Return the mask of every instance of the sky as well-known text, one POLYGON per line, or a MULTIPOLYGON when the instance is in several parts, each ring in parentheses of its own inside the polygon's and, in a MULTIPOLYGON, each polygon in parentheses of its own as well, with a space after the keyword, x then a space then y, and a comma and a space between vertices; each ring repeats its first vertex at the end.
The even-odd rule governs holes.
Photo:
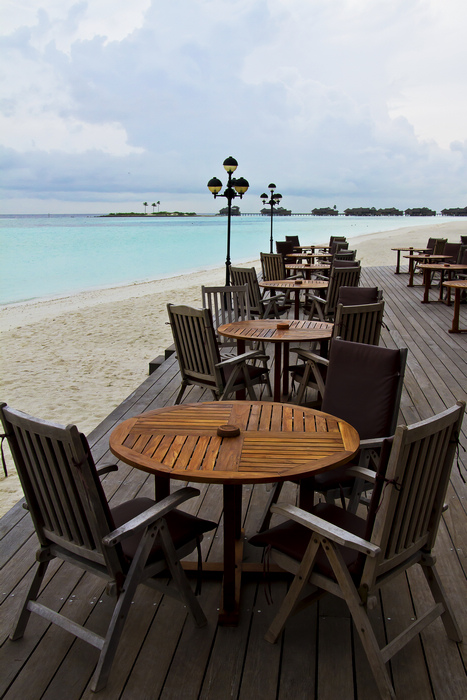
POLYGON ((283 196, 282 206, 304 213, 315 207, 336 206, 340 211, 353 206, 446 208, 467 206, 467 2, 459 0, 131 0, 0 0, 0 214, 144 212, 143 202, 160 202, 160 210, 214 213, 226 204, 222 197, 215 200, 205 185, 214 175, 226 183, 223 161, 231 155, 240 163, 236 172, 251 183, 246 196, 235 201, 245 213, 261 209, 260 195, 272 181, 283 196))

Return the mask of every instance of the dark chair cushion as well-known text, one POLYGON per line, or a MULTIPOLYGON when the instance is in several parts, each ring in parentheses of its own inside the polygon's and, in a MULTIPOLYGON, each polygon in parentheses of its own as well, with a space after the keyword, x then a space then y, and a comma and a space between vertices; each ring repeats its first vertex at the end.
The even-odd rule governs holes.
MULTIPOLYGON (((215 522, 205 520, 176 509, 164 516, 176 549, 184 545, 208 531, 218 527, 215 522)), ((111 509, 111 513, 116 527, 119 527, 155 504, 155 501, 149 498, 135 498, 111 509)), ((130 560, 134 557, 142 534, 138 533, 122 541, 121 545, 125 556, 130 560)), ((148 562, 159 561, 163 557, 160 545, 156 543, 151 551, 148 562)))
MULTIPOLYGON (((308 528, 292 521, 286 521, 280 525, 258 534, 248 540, 252 545, 263 547, 269 546, 299 561, 303 558, 312 533, 308 528)), ((352 533, 361 537, 365 536, 367 521, 334 505, 325 503, 319 503, 311 509, 311 513, 352 533)), ((351 575, 360 574, 360 561, 357 552, 346 547, 338 546, 351 575)), ((315 570, 327 576, 333 577, 333 573, 325 554, 321 548, 316 558, 315 570)))
POLYGON ((345 306, 364 305, 378 302, 378 287, 354 287, 342 286, 339 288, 338 303, 342 304, 345 306))
POLYGON ((397 391, 401 367, 400 351, 386 348, 340 340, 336 338, 331 345, 322 410, 350 423, 358 432, 361 439, 384 437, 389 435, 393 414, 394 402, 397 391))

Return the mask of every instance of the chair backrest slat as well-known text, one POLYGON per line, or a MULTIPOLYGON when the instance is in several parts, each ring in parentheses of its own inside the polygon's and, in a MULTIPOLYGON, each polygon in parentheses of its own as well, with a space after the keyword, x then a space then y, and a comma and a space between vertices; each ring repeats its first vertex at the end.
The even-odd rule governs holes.
POLYGON ((457 405, 434 417, 410 426, 398 426, 396 432, 373 529, 371 541, 381 547, 381 554, 372 562, 366 561, 362 582, 366 581, 370 585, 379 574, 386 573, 396 566, 402 566, 407 559, 422 548, 430 551, 433 547, 442 511, 465 408, 465 404, 460 401, 457 405))
POLYGON ((29 508, 41 546, 57 545, 62 549, 83 559, 97 562, 113 571, 121 568, 121 551, 119 547, 109 552, 102 544, 102 538, 114 527, 109 508, 99 481, 86 438, 78 432, 76 426, 64 426, 37 419, 10 408, 3 404, 1 408, 1 416, 29 508))
MULTIPOLYGON (((211 313, 215 330, 221 325, 237 321, 242 321, 250 319, 250 309, 248 289, 248 284, 238 286, 207 287, 203 285, 201 288, 202 294, 202 302, 203 308, 208 308, 211 313)), ((230 348, 236 346, 236 341, 217 334, 217 341, 220 348, 230 348)))
POLYGON ((286 272, 284 260, 282 255, 277 253, 260 253, 263 277, 264 281, 281 280, 286 278, 286 272))
POLYGON ((358 286, 360 278, 361 270, 360 266, 344 267, 333 267, 331 271, 324 312, 325 316, 334 315, 336 308, 339 291, 340 286, 358 286))
POLYGON ((223 374, 215 365, 220 361, 220 357, 213 326, 211 312, 207 309, 197 309, 183 305, 177 306, 168 303, 167 307, 182 379, 195 379, 199 383, 222 390, 224 382, 223 374))
POLYGON ((382 322, 384 311, 384 300, 374 304, 346 306, 338 303, 335 318, 333 332, 333 337, 339 337, 346 340, 374 345, 378 345, 382 326, 382 322))
POLYGON ((250 314, 257 315, 261 315, 261 291, 259 285, 256 271, 254 267, 250 268, 230 267, 231 277, 232 281, 235 286, 242 286, 246 284, 248 286, 249 300, 250 314))

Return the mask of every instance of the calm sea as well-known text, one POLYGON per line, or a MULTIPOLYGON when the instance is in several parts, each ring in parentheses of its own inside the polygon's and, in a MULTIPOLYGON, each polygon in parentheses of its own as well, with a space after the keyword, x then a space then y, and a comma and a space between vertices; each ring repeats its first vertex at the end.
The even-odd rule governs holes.
MULTIPOLYGON (((72 294, 82 291, 162 278, 221 266, 226 262, 226 217, 166 218, 109 218, 90 215, 70 216, 0 216, 0 305, 40 298, 72 294)), ((297 234, 304 243, 324 243, 332 235, 352 236, 410 226, 451 220, 447 217, 429 218, 381 217, 371 218, 295 216, 274 219, 274 240, 284 240, 286 234, 297 234)), ((258 258, 260 251, 269 251, 270 218, 261 216, 245 216, 232 218, 231 257, 233 264, 258 258)))

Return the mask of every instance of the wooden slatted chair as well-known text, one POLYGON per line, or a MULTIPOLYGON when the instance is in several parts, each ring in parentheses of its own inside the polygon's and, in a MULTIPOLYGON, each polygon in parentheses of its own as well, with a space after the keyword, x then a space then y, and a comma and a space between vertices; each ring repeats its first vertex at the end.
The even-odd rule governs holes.
MULTIPOLYGON (((329 285, 325 297, 320 297, 314 294, 310 293, 309 298, 311 302, 311 308, 309 316, 311 321, 315 316, 322 321, 333 321, 337 305, 339 290, 341 286, 353 286, 357 287, 359 283, 361 271, 360 265, 354 265, 351 267, 342 267, 332 266, 329 278, 329 285)), ((346 264, 343 260, 339 265, 346 264)))
POLYGON ((122 631, 138 585, 142 583, 179 598, 187 607, 198 626, 206 625, 206 619, 179 562, 197 547, 204 533, 216 527, 216 523, 204 520, 179 511, 175 507, 200 494, 198 490, 190 487, 180 489, 158 503, 148 498, 136 498, 112 508, 107 503, 86 437, 73 425, 63 426, 34 418, 1 403, 0 408, 1 418, 40 545, 36 555, 37 566, 34 577, 18 613, 10 638, 15 641, 24 635, 32 611, 100 650, 97 666, 91 680, 91 690, 98 691, 106 685, 122 631), (71 563, 104 579, 107 593, 115 598, 115 605, 107 631, 101 636, 56 611, 61 605, 58 593, 52 609, 37 600, 49 562, 56 558, 71 563), (170 573, 175 586, 167 586, 165 581, 158 582, 156 576, 163 572, 170 573))
POLYGON ((218 346, 222 356, 225 353, 232 353, 232 349, 236 349, 236 341, 217 334, 217 328, 222 325, 236 321, 241 321, 251 319, 249 300, 249 295, 248 286, 246 284, 238 286, 201 286, 202 304, 203 308, 207 308, 211 311, 218 346))
POLYGON ((216 401, 228 398, 232 393, 246 389, 250 398, 256 400, 253 385, 265 383, 271 393, 267 363, 269 357, 258 351, 250 351, 222 361, 215 335, 211 312, 207 309, 196 309, 188 306, 167 304, 167 308, 182 380, 181 387, 174 403, 179 404, 188 385, 197 385, 210 389, 216 401), (248 360, 262 362, 261 367, 250 364, 248 360))
POLYGON ((278 253, 260 253, 263 279, 264 281, 279 280, 286 279, 288 276, 286 272, 285 263, 282 254, 278 253))
POLYGON ((299 235, 286 235, 285 240, 292 243, 294 247, 300 247, 299 235))
POLYGON ((346 306, 377 303, 382 300, 383 292, 376 287, 351 287, 341 286, 339 290, 337 303, 346 306))
POLYGON ((463 639, 436 569, 433 551, 466 404, 460 401, 457 405, 431 418, 410 426, 398 426, 392 446, 386 441, 375 480, 372 500, 366 520, 333 505, 321 503, 308 512, 291 505, 275 505, 273 511, 287 520, 278 526, 251 538, 250 544, 270 548, 273 559, 284 569, 293 573, 295 577, 277 615, 266 634, 266 640, 275 643, 291 614, 328 593, 338 596, 346 602, 360 638, 381 697, 385 700, 394 700, 396 696, 386 664, 398 652, 434 620, 441 616, 448 637, 457 643, 463 639), (379 589, 416 564, 420 565, 435 603, 384 647, 380 647, 366 611, 376 605, 379 589), (307 585, 311 585, 311 593, 306 600, 301 599, 307 585))
POLYGON ((265 318, 278 317, 289 309, 291 305, 284 305, 286 297, 282 294, 273 294, 266 291, 263 293, 259 285, 256 271, 254 267, 248 268, 234 267, 230 266, 231 279, 234 285, 239 286, 248 284, 250 314, 254 317, 265 318))
MULTIPOLYGON (((365 481, 355 479, 350 467, 354 464, 366 469, 374 468, 384 439, 393 436, 397 423, 404 379, 407 356, 407 348, 393 349, 358 343, 336 338, 331 341, 329 360, 320 359, 327 367, 325 378, 319 378, 323 398, 321 410, 348 422, 358 431, 360 438, 360 451, 351 464, 342 466, 329 472, 324 472, 302 482, 301 489, 301 505, 309 507, 315 491, 324 495, 326 500, 331 503, 344 496, 349 498, 348 509, 354 512, 366 487, 365 481)), ((269 495, 269 501, 261 520, 259 531, 268 528, 271 515, 270 506, 278 500, 283 484, 277 483, 269 495)))

